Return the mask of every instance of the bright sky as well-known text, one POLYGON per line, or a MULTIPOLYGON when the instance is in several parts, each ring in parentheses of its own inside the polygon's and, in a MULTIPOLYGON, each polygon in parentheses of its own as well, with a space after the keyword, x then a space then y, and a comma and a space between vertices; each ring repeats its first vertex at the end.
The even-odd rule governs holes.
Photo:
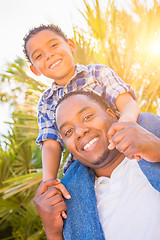
MULTIPOLYGON (((70 37, 73 37, 72 26, 73 24, 78 25, 83 25, 83 20, 80 14, 77 9, 79 8, 82 9, 84 5, 83 4, 83 0, 20 0, 0 0, 0 29, 1 33, 0 44, 0 73, 4 70, 7 62, 11 62, 15 60, 17 56, 24 58, 22 49, 23 39, 24 35, 28 32, 28 30, 35 26, 39 26, 41 24, 48 24, 53 23, 60 26, 65 33, 70 37)), ((6 123, 5 125, 4 122, 9 120, 9 109, 7 104, 0 104, 0 133, 7 133, 6 123)))
POLYGON ((54 23, 60 26, 67 35, 72 35, 72 23, 80 23, 81 16, 78 12, 77 7, 83 8, 83 1, 81 0, 35 0, 0 0, 0 25, 1 35, 0 54, 0 67, 2 68, 5 64, 6 61, 11 61, 15 59, 17 54, 18 55, 24 58, 22 50, 23 37, 27 33, 29 29, 35 26, 39 26, 41 24, 47 24, 54 23))

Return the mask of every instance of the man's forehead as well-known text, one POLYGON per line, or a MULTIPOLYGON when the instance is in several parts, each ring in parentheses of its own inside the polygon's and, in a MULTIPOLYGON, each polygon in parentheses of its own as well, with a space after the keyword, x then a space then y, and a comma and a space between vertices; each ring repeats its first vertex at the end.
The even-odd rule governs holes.
POLYGON ((89 108, 99 106, 99 104, 95 101, 86 95, 76 94, 78 95, 72 95, 63 100, 63 101, 59 104, 64 106, 62 106, 63 110, 65 105, 65 110, 67 107, 67 109, 72 111, 73 108, 77 109, 78 112, 78 108, 82 110, 79 110, 80 112, 80 113, 85 110, 89 108))
POLYGON ((104 110, 102 106, 98 103, 89 97, 85 95, 78 94, 76 95, 72 95, 68 97, 61 102, 57 108, 56 113, 56 120, 57 126, 64 125, 63 123, 65 122, 65 125, 68 121, 70 122, 72 118, 77 117, 78 117, 85 112, 90 110, 99 111, 104 110))

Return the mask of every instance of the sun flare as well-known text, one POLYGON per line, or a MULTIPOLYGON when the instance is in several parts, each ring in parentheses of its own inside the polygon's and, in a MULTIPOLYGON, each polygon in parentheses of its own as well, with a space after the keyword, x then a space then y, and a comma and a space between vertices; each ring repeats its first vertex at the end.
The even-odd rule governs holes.
POLYGON ((156 41, 157 42, 153 42, 150 47, 150 53, 153 55, 159 55, 160 53, 160 42, 156 41))

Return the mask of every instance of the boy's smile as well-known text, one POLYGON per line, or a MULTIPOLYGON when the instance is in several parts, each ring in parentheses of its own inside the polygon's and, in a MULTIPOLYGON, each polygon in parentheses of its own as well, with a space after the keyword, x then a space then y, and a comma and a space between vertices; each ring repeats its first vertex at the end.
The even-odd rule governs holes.
POLYGON ((105 110, 97 103, 93 101, 84 95, 75 95, 69 97, 62 102, 58 107, 56 113, 56 121, 58 129, 66 145, 72 154, 83 164, 95 169, 100 168, 110 163, 117 154, 117 150, 109 151, 107 147, 109 143, 108 140, 107 133, 111 125, 116 119, 114 113, 109 109, 105 110))
POLYGON ((75 71, 75 67, 72 54, 75 50, 75 46, 74 42, 70 39, 66 40, 56 33, 50 30, 42 30, 34 35, 28 40, 27 45, 27 51, 30 59, 32 63, 31 68, 32 72, 37 75, 41 75, 42 74, 47 77, 53 79, 59 85, 65 85, 74 74, 75 71))

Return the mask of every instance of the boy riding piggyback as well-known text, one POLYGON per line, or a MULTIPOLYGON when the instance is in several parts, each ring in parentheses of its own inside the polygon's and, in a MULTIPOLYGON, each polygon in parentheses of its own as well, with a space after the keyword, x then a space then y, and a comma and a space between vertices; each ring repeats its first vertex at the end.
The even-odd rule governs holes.
POLYGON ((30 70, 37 76, 44 75, 44 76, 53 80, 52 86, 43 93, 40 99, 38 107, 38 113, 39 135, 36 142, 42 150, 43 180, 52 179, 56 179, 61 157, 61 152, 63 148, 63 142, 59 133, 57 130, 55 122, 55 114, 54 110, 57 102, 63 95, 69 92, 79 90, 93 91, 104 98, 107 99, 113 108, 118 110, 120 116, 119 121, 123 122, 130 121, 137 121, 139 114, 139 108, 135 100, 135 94, 131 86, 127 84, 111 69, 105 65, 95 64, 86 66, 77 64, 74 65, 73 54, 76 50, 75 42, 71 39, 68 39, 58 26, 51 25, 42 25, 31 30, 24 38, 24 52, 30 63, 30 70))

